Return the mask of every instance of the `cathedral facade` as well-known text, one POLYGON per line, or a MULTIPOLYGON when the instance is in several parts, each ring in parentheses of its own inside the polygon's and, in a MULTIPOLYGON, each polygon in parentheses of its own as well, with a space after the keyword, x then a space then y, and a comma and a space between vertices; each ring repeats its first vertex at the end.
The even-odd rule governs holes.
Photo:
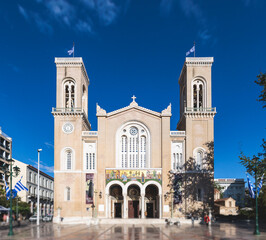
POLYGON ((199 214, 212 208, 213 200, 213 150, 214 130, 213 121, 217 110, 212 107, 211 72, 213 58, 195 58, 186 58, 179 78, 180 92, 180 119, 177 125, 177 131, 171 131, 170 127, 171 111, 171 104, 164 110, 158 112, 139 106, 134 95, 129 106, 108 113, 101 107, 97 105, 98 130, 92 132, 88 117, 88 88, 90 82, 82 58, 55 58, 57 73, 56 107, 52 111, 54 118, 54 187, 54 204, 55 222, 63 217, 66 222, 80 221, 92 218, 161 218, 183 216, 190 214, 199 214))

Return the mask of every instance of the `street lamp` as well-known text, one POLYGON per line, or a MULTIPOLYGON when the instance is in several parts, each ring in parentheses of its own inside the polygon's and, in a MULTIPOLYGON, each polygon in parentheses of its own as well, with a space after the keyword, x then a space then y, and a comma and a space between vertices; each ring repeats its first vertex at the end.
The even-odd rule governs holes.
POLYGON ((40 182, 38 181, 40 181, 39 176, 39 172, 40 156, 40 152, 43 150, 41 149, 36 150, 38 151, 38 179, 37 194, 37 227, 39 224, 39 216, 40 218, 39 214, 40 216, 39 207, 39 200, 40 202, 39 195, 39 186, 40 182))

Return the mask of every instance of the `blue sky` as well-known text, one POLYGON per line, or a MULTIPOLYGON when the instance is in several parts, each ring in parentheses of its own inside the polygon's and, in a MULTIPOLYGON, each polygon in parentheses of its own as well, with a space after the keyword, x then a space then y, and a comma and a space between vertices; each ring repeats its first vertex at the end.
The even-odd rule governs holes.
POLYGON ((1 52, 0 64, 1 78, 1 112, 0 125, 5 133, 13 138, 13 157, 35 166, 37 157, 37 149, 42 148, 41 158, 43 171, 52 174, 53 160, 53 117, 50 110, 55 106, 55 70, 54 57, 65 57, 75 41, 75 56, 82 57, 91 82, 88 94, 88 118, 92 125, 92 130, 97 130, 96 103, 109 112, 127 106, 131 101, 132 94, 136 95, 139 105, 160 112, 172 102, 171 130, 175 130, 179 117, 178 78, 184 62, 186 53, 196 40, 196 57, 214 57, 212 77, 213 85, 213 106, 217 108, 218 113, 215 118, 215 177, 245 178, 244 169, 239 163, 238 157, 241 150, 248 155, 256 154, 260 149, 260 145, 265 134, 265 123, 266 115, 261 103, 256 100, 261 90, 254 82, 258 73, 266 71, 265 62, 266 51, 265 46, 266 33, 265 16, 266 1, 246 0, 231 1, 175 0, 74 0, 32 0, 24 1, 4 1, 0 10, 1 36, 0 40, 1 52))

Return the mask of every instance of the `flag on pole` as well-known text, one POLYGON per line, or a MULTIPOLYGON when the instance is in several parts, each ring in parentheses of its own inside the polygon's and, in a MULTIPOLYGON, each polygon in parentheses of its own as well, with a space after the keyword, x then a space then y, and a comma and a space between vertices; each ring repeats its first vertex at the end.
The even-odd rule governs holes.
POLYGON ((22 176, 21 178, 15 185, 15 189, 18 193, 19 192, 23 190, 29 191, 28 190, 21 182, 22 176))
POLYGON ((186 56, 188 56, 190 53, 195 52, 195 44, 190 50, 186 52, 186 56))
POLYGON ((261 178, 261 180, 258 187, 257 188, 258 195, 256 196, 259 196, 260 190, 262 187, 263 183, 264 173, 261 178))
POLYGON ((251 198, 255 198, 254 188, 246 172, 248 183, 249 193, 251 198))
POLYGON ((68 54, 71 55, 73 54, 74 57, 74 45, 71 50, 68 50, 68 54))
POLYGON ((4 174, 3 176, 5 184, 6 197, 8 201, 10 197, 10 189, 5 180, 4 174))

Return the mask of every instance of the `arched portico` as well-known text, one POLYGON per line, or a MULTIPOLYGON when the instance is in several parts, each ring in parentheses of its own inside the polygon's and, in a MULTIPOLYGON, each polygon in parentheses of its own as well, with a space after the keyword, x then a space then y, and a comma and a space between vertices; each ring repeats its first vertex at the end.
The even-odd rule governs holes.
POLYGON ((121 181, 116 180, 109 182, 106 186, 105 190, 106 200, 106 218, 112 218, 120 216, 117 212, 120 212, 119 208, 122 207, 121 214, 121 218, 147 218, 145 217, 161 218, 162 204, 162 188, 160 183, 151 180, 142 185, 139 181, 131 181, 124 184, 121 181), (121 190, 122 196, 115 196, 112 190, 115 187, 120 188, 121 190), (153 210, 152 215, 150 209, 152 205, 153 210), (149 216, 147 213, 147 206, 149 211, 149 216))

